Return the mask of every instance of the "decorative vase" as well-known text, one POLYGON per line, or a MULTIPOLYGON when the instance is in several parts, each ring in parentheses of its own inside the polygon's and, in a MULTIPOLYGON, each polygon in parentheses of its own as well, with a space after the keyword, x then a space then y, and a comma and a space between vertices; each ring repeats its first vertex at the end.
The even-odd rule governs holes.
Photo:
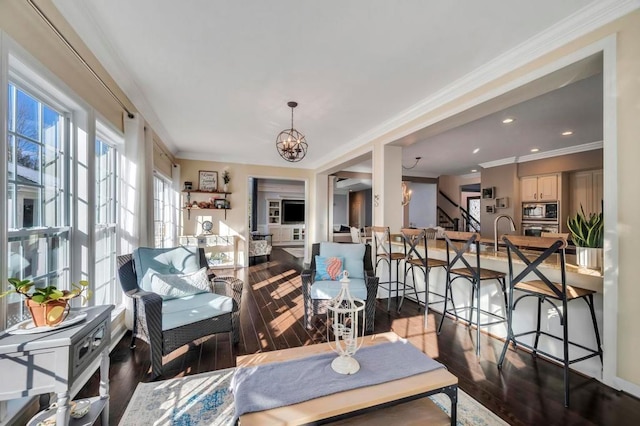
POLYGON ((30 312, 33 321, 36 327, 49 326, 54 326, 62 322, 67 316, 69 312, 69 306, 66 300, 60 301, 53 301, 43 304, 35 302, 30 299, 26 299, 25 303, 30 312))
POLYGON ((223 188, 223 192, 228 192, 228 184, 226 183, 224 183, 223 188))
POLYGON ((595 269, 602 270, 603 248, 576 247, 576 253, 577 265, 586 268, 591 269, 595 269))

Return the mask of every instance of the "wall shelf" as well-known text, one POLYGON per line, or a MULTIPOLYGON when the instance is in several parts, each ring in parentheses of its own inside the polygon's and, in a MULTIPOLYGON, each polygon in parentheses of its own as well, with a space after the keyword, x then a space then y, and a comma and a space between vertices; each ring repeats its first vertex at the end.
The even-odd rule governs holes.
POLYGON ((222 207, 214 208, 216 207, 206 208, 196 207, 192 206, 191 199, 191 194, 205 194, 224 195, 224 199, 227 200, 227 195, 231 195, 231 192, 217 191, 212 191, 190 190, 183 190, 182 192, 187 194, 187 206, 183 207, 182 209, 187 211, 188 220, 190 220, 191 214, 191 210, 224 210, 225 212, 224 219, 227 220, 227 211, 231 209, 231 207, 222 207))

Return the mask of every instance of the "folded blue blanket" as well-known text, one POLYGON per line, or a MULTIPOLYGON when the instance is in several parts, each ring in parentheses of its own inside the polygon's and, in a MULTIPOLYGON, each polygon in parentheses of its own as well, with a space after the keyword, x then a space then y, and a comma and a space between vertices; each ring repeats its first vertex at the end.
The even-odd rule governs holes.
POLYGON ((352 389, 373 385, 403 378, 445 367, 427 356, 409 342, 398 341, 362 348, 353 356, 360 364, 360 370, 354 375, 343 375, 332 371, 331 362, 338 355, 333 352, 316 355, 289 361, 261 365, 253 367, 243 367, 237 368, 231 383, 231 389, 234 395, 236 418, 246 413, 265 410, 297 403, 327 395, 352 389))

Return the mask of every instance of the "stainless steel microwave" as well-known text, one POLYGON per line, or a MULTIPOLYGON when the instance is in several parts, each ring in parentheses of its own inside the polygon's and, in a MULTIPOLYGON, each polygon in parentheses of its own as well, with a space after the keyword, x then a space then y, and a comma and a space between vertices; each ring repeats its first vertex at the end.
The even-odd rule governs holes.
POLYGON ((522 218, 524 220, 533 220, 537 221, 541 220, 546 221, 558 221, 558 202, 551 202, 549 203, 523 203, 522 218))

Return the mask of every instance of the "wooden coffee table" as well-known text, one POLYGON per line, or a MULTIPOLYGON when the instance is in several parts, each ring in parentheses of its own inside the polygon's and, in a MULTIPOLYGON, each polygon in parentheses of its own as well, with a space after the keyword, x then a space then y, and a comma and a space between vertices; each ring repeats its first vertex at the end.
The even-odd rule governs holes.
MULTIPOLYGON (((457 418, 457 378, 443 368, 397 380, 333 394, 300 403, 258 412, 248 413, 240 417, 240 426, 322 424, 332 422, 341 425, 367 424, 367 426, 397 424, 430 424, 455 425, 457 418), (451 416, 449 417, 426 396, 443 392, 451 398, 451 416)), ((252 366, 274 362, 280 362, 331 351, 330 345, 326 343, 238 357, 237 363, 238 367, 252 366)), ((387 342, 393 342, 401 339, 394 333, 391 332, 363 337, 363 346, 370 346, 387 342)))

